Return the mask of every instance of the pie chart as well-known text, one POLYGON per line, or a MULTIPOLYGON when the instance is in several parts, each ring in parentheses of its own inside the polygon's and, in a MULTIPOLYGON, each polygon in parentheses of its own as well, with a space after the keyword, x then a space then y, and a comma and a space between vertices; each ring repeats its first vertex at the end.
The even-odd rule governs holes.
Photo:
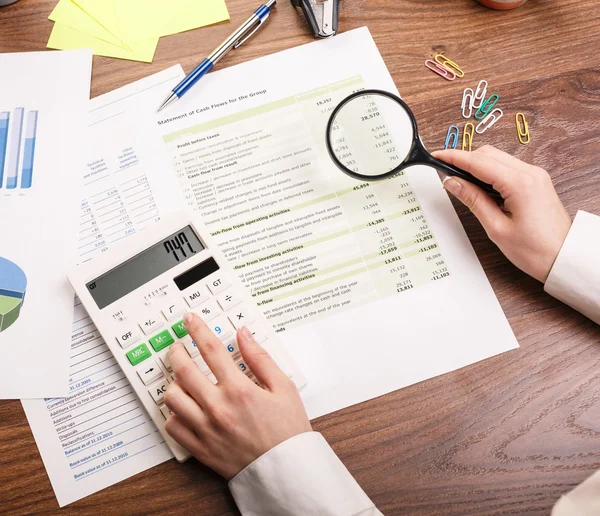
POLYGON ((20 267, 6 258, 0 257, 0 332, 4 331, 18 319, 24 300, 27 283, 27 277, 20 267))

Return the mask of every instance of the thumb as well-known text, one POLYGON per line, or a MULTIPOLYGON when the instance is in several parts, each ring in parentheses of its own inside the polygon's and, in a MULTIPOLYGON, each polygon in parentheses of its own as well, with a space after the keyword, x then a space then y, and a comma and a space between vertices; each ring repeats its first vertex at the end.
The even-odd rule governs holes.
POLYGON ((244 359, 254 374, 262 385, 269 390, 273 391, 289 383, 288 377, 279 367, 267 351, 256 341, 248 328, 244 326, 238 331, 237 338, 240 351, 244 359))
POLYGON ((475 216, 480 222, 488 234, 492 233, 496 233, 501 225, 508 222, 506 215, 492 198, 485 193, 482 189, 477 186, 462 179, 448 176, 443 181, 444 188, 462 202, 475 216))

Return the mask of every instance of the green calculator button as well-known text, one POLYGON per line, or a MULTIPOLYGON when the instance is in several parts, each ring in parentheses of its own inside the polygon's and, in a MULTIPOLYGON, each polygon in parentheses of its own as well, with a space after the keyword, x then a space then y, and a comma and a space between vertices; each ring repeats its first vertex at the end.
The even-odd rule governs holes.
POLYGON ((174 339, 167 329, 160 333, 150 338, 149 341, 154 350, 157 352, 172 344, 174 341, 174 339))
POLYGON ((146 344, 142 343, 130 351, 126 354, 131 364, 134 366, 140 363, 151 356, 151 353, 146 344))
POLYGON ((183 320, 182 320, 172 326, 172 328, 177 337, 181 339, 182 338, 189 334, 188 333, 185 327, 183 320))

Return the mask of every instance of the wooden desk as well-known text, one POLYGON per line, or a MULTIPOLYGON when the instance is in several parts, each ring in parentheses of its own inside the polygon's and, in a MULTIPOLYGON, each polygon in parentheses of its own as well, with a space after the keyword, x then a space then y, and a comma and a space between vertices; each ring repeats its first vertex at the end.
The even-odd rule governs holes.
MULTIPOLYGON (((437 515, 548 514, 555 500, 600 467, 600 328, 545 294, 541 285, 514 268, 487 239, 477 221, 460 206, 456 207, 522 348, 314 421, 314 428, 322 432, 377 506, 386 514, 437 515)), ((414 109, 428 147, 441 148, 449 124, 463 121, 458 110, 463 89, 484 77, 499 96, 507 117, 498 127, 475 140, 475 147, 488 142, 549 170, 571 215, 579 209, 600 213, 600 15, 596 0, 532 0, 514 12, 492 12, 470 0, 343 0, 342 30, 368 25, 402 95, 414 109), (427 55, 441 49, 465 68, 468 78, 449 84, 422 66, 427 55), (533 140, 527 148, 518 144, 513 118, 517 110, 528 114, 533 140)), ((237 512, 224 481, 193 460, 181 466, 171 461, 67 507, 60 514, 231 514, 237 512)), ((58 507, 19 401, 0 402, 0 511, 4 514, 58 513, 58 507)), ((189 71, 248 14, 257 2, 248 0, 228 0, 232 22, 162 39, 153 65, 94 57, 92 95, 96 96, 179 62, 189 71)), ((24 0, 0 10, 0 52, 44 50, 52 25, 46 19, 57 0, 24 0)), ((227 57, 219 66, 228 66, 313 40, 287 0, 281 1, 273 18, 253 42, 227 57)))

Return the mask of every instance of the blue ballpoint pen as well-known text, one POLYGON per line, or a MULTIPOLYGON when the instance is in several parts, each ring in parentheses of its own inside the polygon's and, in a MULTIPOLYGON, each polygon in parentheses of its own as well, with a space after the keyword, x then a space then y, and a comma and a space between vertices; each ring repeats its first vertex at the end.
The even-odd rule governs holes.
POLYGON ((160 111, 183 96, 190 88, 216 65, 218 61, 224 57, 230 50, 236 49, 249 39, 254 33, 260 29, 269 16, 272 8, 276 3, 276 0, 267 0, 264 4, 259 7, 248 20, 233 33, 173 89, 171 93, 158 109, 160 111))

